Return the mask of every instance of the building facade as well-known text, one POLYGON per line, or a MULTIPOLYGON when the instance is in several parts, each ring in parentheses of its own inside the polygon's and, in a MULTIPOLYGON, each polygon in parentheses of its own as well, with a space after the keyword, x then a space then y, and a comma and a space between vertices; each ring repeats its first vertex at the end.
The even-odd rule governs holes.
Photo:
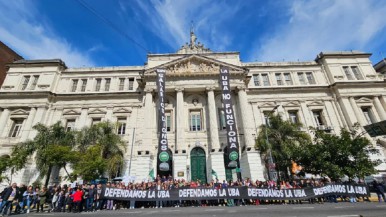
MULTIPOLYGON (((69 129, 79 129, 103 121, 117 122, 117 133, 122 136, 127 146, 126 160, 122 175, 135 177, 138 182, 149 178, 149 172, 156 167, 158 142, 156 68, 166 68, 166 113, 169 147, 172 154, 172 174, 174 178, 180 179, 209 181, 213 179, 212 171, 216 172, 220 180, 234 176, 234 171, 225 170, 223 153, 227 143, 219 80, 219 67, 224 66, 229 67, 232 97, 240 143, 240 165, 242 177, 263 180, 267 178, 265 165, 259 152, 255 147, 255 141, 261 125, 265 124, 265 116, 273 110, 286 120, 303 123, 304 128, 300 129, 309 132, 309 126, 339 135, 341 128, 351 129, 356 122, 363 126, 386 119, 386 81, 384 75, 375 71, 369 59, 371 54, 353 51, 349 52, 324 52, 317 55, 315 61, 303 62, 241 62, 238 52, 213 52, 196 42, 194 33, 191 33, 191 42, 173 54, 148 54, 148 63, 143 66, 112 67, 69 68, 60 60, 20 60, 11 64, 0 93, 0 155, 6 155, 10 153, 12 146, 19 142, 34 138, 36 132, 31 128, 38 123, 50 125, 60 121, 69 129), (128 168, 131 160, 130 175, 128 168)), ((376 168, 382 173, 386 172, 385 149, 379 141, 385 141, 383 137, 371 138, 366 134, 381 153, 370 157, 384 161, 376 168)), ((25 183, 32 183, 36 176, 36 169, 32 163, 29 167, 19 172, 13 180, 25 183)))
POLYGON ((0 40, 0 87, 1 87, 6 76, 6 73, 8 69, 8 67, 7 65, 17 60, 23 59, 22 57, 6 45, 2 42, 0 40))

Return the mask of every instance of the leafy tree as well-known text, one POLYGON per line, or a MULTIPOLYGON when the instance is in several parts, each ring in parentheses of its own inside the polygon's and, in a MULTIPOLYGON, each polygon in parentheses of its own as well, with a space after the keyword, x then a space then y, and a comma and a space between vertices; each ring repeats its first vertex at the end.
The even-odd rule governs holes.
POLYGON ((357 128, 353 129, 355 130, 349 131, 342 129, 340 135, 329 134, 323 131, 314 130, 315 135, 313 143, 308 143, 297 150, 295 158, 303 167, 305 172, 316 174, 325 175, 335 180, 341 178, 346 175, 350 178, 358 177, 362 178, 365 176, 373 174, 376 172, 375 168, 380 162, 370 160, 369 154, 374 154, 378 152, 372 145, 368 139, 361 134, 359 134, 357 128))
POLYGON ((299 123, 293 123, 289 121, 284 121, 280 116, 274 115, 269 115, 269 126, 265 125, 261 125, 260 132, 256 141, 256 148, 258 148, 263 156, 264 160, 268 162, 270 148, 271 150, 272 156, 277 169, 279 171, 287 177, 287 168, 290 167, 296 151, 297 151, 299 146, 313 142, 312 141, 309 135, 305 132, 299 130, 302 125, 299 123))
POLYGON ((116 175, 123 164, 123 159, 125 148, 124 143, 121 137, 116 134, 116 127, 109 122, 102 122, 88 128, 84 128, 77 133, 77 146, 78 150, 82 153, 87 153, 91 147, 98 146, 100 153, 100 157, 105 160, 106 164, 102 164, 106 167, 105 169, 99 168, 100 174, 98 175, 102 176, 106 171, 110 178, 116 176, 116 175))
POLYGON ((24 168, 30 157, 34 156, 36 165, 39 171, 41 176, 46 176, 45 186, 49 185, 48 184, 51 173, 53 167, 65 168, 67 163, 73 161, 74 154, 72 148, 75 143, 75 139, 72 132, 67 132, 65 128, 61 124, 61 122, 58 122, 53 125, 48 127, 39 123, 32 128, 38 131, 36 137, 32 140, 20 143, 13 147, 11 157, 12 169, 16 171, 24 168))
POLYGON ((4 176, 5 172, 9 169, 10 163, 10 156, 6 155, 4 155, 0 157, 0 182, 3 182, 1 181, 8 179, 6 178, 8 177, 4 176))
POLYGON ((85 180, 93 180, 98 178, 103 174, 106 172, 108 161, 101 156, 101 151, 102 147, 98 145, 96 145, 88 148, 86 152, 82 153, 78 152, 78 160, 77 162, 73 164, 73 175, 76 177, 81 176, 85 180))

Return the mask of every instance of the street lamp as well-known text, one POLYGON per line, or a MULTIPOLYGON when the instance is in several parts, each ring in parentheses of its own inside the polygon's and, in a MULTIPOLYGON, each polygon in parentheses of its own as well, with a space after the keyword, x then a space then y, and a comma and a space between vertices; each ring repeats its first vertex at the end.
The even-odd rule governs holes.
POLYGON ((268 153, 269 153, 268 160, 269 178, 271 180, 277 181, 277 174, 273 160, 272 155, 272 151, 271 146, 268 139, 267 127, 269 126, 268 119, 271 114, 280 106, 278 105, 276 105, 267 115, 267 117, 265 121, 266 123, 265 131, 266 137, 266 142, 269 146, 268 153))

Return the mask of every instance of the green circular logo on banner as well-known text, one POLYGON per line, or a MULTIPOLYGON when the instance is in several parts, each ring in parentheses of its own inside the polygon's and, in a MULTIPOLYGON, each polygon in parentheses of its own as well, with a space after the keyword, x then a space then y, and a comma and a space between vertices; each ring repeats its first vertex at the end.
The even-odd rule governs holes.
POLYGON ((164 162, 169 160, 169 154, 166 152, 161 152, 159 155, 159 157, 160 161, 164 162))
POLYGON ((231 152, 229 155, 229 159, 233 161, 236 161, 237 160, 239 156, 237 152, 235 151, 231 152))

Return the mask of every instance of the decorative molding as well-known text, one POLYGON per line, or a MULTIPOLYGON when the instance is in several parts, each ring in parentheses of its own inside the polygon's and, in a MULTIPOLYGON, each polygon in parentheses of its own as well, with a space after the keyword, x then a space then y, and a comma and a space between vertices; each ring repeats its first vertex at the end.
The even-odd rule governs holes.
POLYGON ((360 97, 360 98, 355 100, 357 104, 358 103, 372 103, 372 99, 371 99, 367 97, 360 97))
POLYGON ((107 111, 105 109, 95 108, 97 109, 93 109, 88 112, 88 114, 105 114, 107 111))
POLYGON ((266 102, 257 106, 260 108, 269 108, 277 106, 276 105, 276 103, 274 102, 266 102))
POLYGON ((207 92, 214 91, 216 88, 213 86, 209 86, 205 88, 207 92))
POLYGON ((133 111, 131 109, 125 108, 115 108, 113 111, 113 113, 130 113, 133 111))
POLYGON ((13 111, 9 114, 12 115, 28 115, 29 113, 30 112, 23 109, 18 109, 13 111))
POLYGON ((182 87, 176 87, 175 90, 177 92, 183 92, 184 90, 184 88, 182 87))
POLYGON ((5 85, 1 87, 5 90, 9 90, 15 88, 15 86, 11 85, 5 85))
POLYGON ((41 89, 45 89, 51 86, 48 84, 41 84, 37 86, 41 89))
POLYGON ((65 110, 63 111, 63 115, 80 115, 81 112, 80 109, 68 109, 70 110, 65 110))
POLYGON ((283 107, 299 107, 300 105, 301 104, 297 101, 291 101, 283 105, 283 107))
POLYGON ((319 101, 314 101, 307 103, 307 106, 324 106, 324 103, 319 101))

